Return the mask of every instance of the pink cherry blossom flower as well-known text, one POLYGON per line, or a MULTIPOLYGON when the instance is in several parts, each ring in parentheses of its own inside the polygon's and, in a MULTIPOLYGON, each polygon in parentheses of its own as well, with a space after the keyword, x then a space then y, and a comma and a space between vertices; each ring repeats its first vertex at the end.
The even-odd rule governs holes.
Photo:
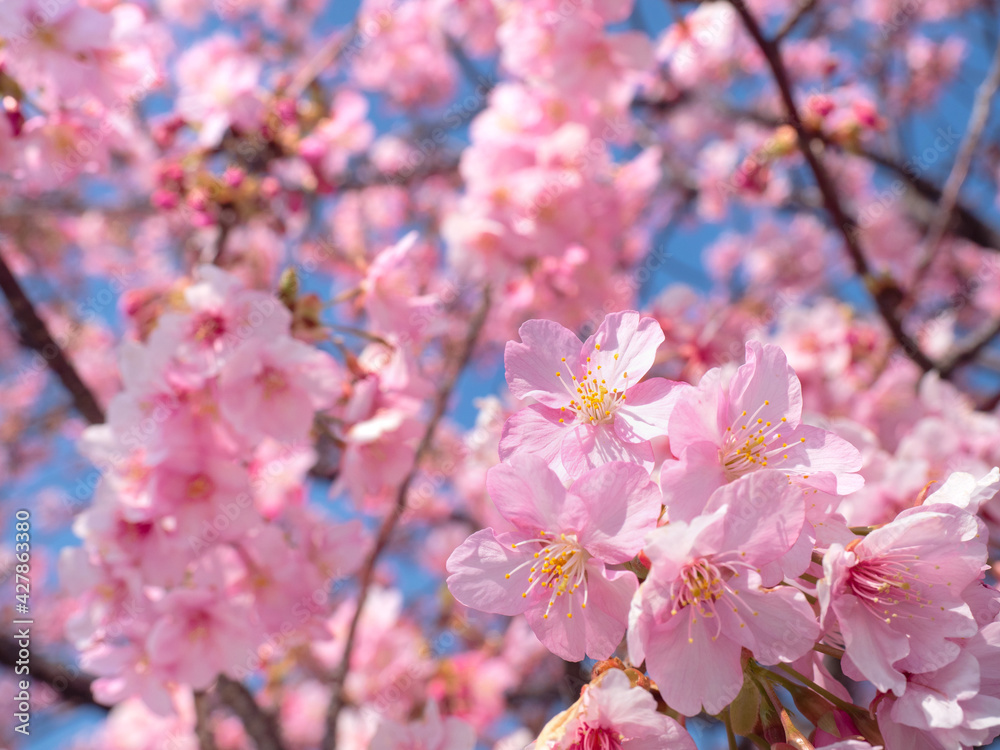
POLYGON ((974 475, 964 472, 958 471, 951 474, 940 487, 927 498, 927 504, 942 503, 950 504, 972 513, 977 513, 983 505, 995 498, 1000 488, 1000 467, 994 467, 989 473, 977 480, 974 475))
POLYGON ((665 463, 661 470, 661 485, 670 518, 689 518, 700 513, 713 490, 751 472, 769 468, 779 469, 798 484, 833 494, 843 495, 860 489, 865 481, 856 473, 861 467, 861 455, 854 446, 831 432, 801 423, 802 399, 799 381, 779 346, 750 341, 746 345, 746 361, 726 384, 719 369, 711 370, 704 375, 693 395, 679 400, 670 417, 669 430, 671 449, 680 460, 665 463))
POLYGON ((605 566, 628 562, 639 552, 645 534, 654 528, 661 509, 659 493, 642 467, 622 462, 609 463, 581 475, 568 490, 540 457, 524 455, 489 470, 487 488, 498 510, 517 530, 498 535, 490 528, 475 533, 451 555, 447 564, 449 589, 461 603, 483 611, 508 615, 524 613, 537 637, 555 654, 569 661, 580 661, 587 655, 599 659, 609 658, 619 644, 626 627, 628 602, 639 584, 633 572, 609 569, 605 566))
POLYGON ((105 705, 116 705, 131 696, 139 696, 144 704, 152 711, 161 716, 171 715, 176 707, 168 686, 161 672, 150 668, 151 656, 135 644, 130 643, 122 646, 99 645, 82 654, 80 666, 97 676, 92 689, 96 700, 105 705))
POLYGON ((688 732, 674 720, 657 711, 656 701, 650 693, 641 687, 633 687, 626 673, 618 669, 610 669, 584 688, 581 698, 572 706, 549 722, 533 746, 534 750, 616 749, 621 750, 697 750, 688 732))
POLYGON ((212 588, 173 589, 157 606, 161 613, 148 633, 147 646, 152 669, 164 679, 190 685, 196 689, 207 688, 220 673, 229 672, 246 662, 248 655, 253 653, 256 642, 249 598, 220 595, 219 591, 212 588))
POLYGON ((845 674, 854 679, 868 679, 880 690, 901 695, 906 688, 905 672, 920 673, 940 669, 958 657, 960 646, 948 639, 970 637, 977 631, 977 624, 962 591, 980 579, 986 562, 985 529, 977 518, 947 503, 908 509, 890 523, 847 546, 832 544, 823 559, 824 576, 817 588, 824 623, 828 628, 837 623, 846 652, 842 662, 845 674))
POLYGON ((242 346, 230 357, 220 373, 219 384, 219 403, 225 417, 247 440, 258 441, 266 435, 287 443, 306 439, 312 426, 314 413, 333 404, 343 377, 335 361, 328 354, 287 336, 272 341, 255 340, 242 346))
POLYGON ((539 402, 511 416, 505 424, 499 448, 501 460, 530 453, 552 462, 558 460, 570 476, 611 461, 630 461, 652 469, 653 453, 649 440, 666 435, 668 421, 678 397, 688 387, 659 377, 639 382, 652 366, 658 347, 665 338, 654 318, 643 318, 635 311, 610 314, 584 344, 569 330, 552 321, 529 320, 520 327, 521 342, 508 342, 505 352, 506 375, 511 394, 520 399, 533 398, 539 402))
POLYGON ((943 748, 968 748, 988 745, 1000 732, 996 717, 1000 714, 1000 638, 1000 623, 994 622, 987 625, 976 635, 959 643, 962 649, 959 657, 941 669, 917 675, 908 675, 906 690, 900 698, 889 694, 876 698, 879 728, 890 748, 897 747, 914 748, 918 750, 939 750, 943 748))
POLYGON ((199 144, 209 148, 219 144, 228 128, 233 127, 246 131, 256 129, 263 119, 264 107, 257 89, 261 72, 261 61, 245 51, 237 40, 228 35, 218 34, 192 46, 185 51, 177 63, 177 77, 180 89, 177 100, 177 111, 180 116, 199 129, 199 144))
POLYGON ((797 540, 805 515, 801 494, 787 491, 787 480, 775 471, 750 475, 719 490, 727 501, 711 514, 700 516, 689 522, 672 522, 649 535, 644 552, 653 565, 633 602, 629 618, 628 649, 633 664, 645 663, 668 705, 686 715, 695 715, 703 709, 715 714, 736 698, 743 681, 741 648, 749 649, 757 660, 766 664, 795 661, 811 648, 820 632, 816 617, 802 593, 789 586, 764 591, 758 569, 784 555, 797 540))
POLYGON ((434 265, 435 259, 434 249, 427 244, 418 241, 418 233, 414 231, 409 233, 395 245, 380 252, 372 262, 361 284, 365 309, 374 331, 399 335, 401 343, 410 345, 430 339, 441 330, 445 321, 441 311, 443 307, 440 296, 425 292, 429 275, 426 270, 434 265))
POLYGON ((308 137, 304 138, 299 145, 301 155, 327 180, 333 182, 342 176, 352 155, 362 152, 372 143, 375 128, 367 121, 368 101, 359 93, 349 89, 340 89, 335 94, 329 117, 322 120, 308 137))
POLYGON ((442 720, 436 703, 432 701, 427 704, 423 720, 402 725, 389 721, 383 722, 379 727, 369 746, 370 750, 474 750, 476 738, 474 730, 468 723, 450 716, 442 720))
MULTIPOLYGON (((185 377, 197 378, 217 374, 225 360, 249 340, 272 341, 287 334, 292 320, 291 313, 272 296, 245 287, 238 277, 211 265, 202 265, 197 270, 199 281, 184 290, 185 313, 169 312, 161 316, 148 342, 149 355, 158 360, 165 355, 172 355, 178 363, 174 380, 184 383, 185 377)), ((132 363, 137 372, 151 370, 162 379, 164 375, 153 366, 132 363)))

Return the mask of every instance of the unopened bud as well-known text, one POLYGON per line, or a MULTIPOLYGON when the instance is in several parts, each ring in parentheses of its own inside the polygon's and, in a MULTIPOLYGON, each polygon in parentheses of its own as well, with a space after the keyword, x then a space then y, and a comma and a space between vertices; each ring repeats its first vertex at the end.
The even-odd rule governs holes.
POLYGON ((594 666, 591 671, 591 679, 595 680, 611 669, 625 670, 625 665, 618 657, 612 657, 612 658, 598 662, 594 666))
POLYGON ((288 309, 293 310, 299 291, 299 283, 297 275, 294 268, 287 268, 282 273, 279 280, 278 289, 278 296, 281 301, 288 309))

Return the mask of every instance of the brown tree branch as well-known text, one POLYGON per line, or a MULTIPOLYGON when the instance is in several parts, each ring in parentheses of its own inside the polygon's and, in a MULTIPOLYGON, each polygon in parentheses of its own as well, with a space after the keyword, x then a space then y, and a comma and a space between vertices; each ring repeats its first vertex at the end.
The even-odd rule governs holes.
POLYGON ((813 149, 812 134, 805 126, 800 116, 792 91, 792 86, 778 46, 765 37, 757 20, 741 0, 729 0, 731 4, 740 16, 745 27, 764 55, 779 91, 789 122, 796 132, 799 146, 819 189, 826 211, 844 239, 844 244, 855 270, 872 297, 880 314, 893 337, 907 356, 925 372, 937 369, 935 362, 922 351, 917 343, 905 330, 896 310, 902 295, 894 283, 874 276, 858 240, 859 227, 854 219, 848 216, 840 202, 834 182, 817 152, 813 149))
POLYGON ((978 329, 967 336, 964 340, 957 343, 955 349, 940 363, 939 370, 942 377, 948 377, 955 369, 971 362, 994 340, 1000 335, 1000 319, 985 322, 979 329, 978 329))
MULTIPOLYGON (((0 286, 8 300, 23 343, 37 352, 44 358, 73 398, 74 407, 92 424, 104 423, 104 415, 94 395, 54 339, 4 259, 0 255, 0 286)), ((248 733, 256 742, 259 750, 283 750, 275 721, 263 712, 247 689, 238 683, 234 683, 223 676, 220 680, 219 697, 244 723, 248 733)), ((109 710, 94 700, 91 689, 94 678, 77 670, 32 654, 31 663, 32 677, 48 684, 67 702, 97 706, 105 710, 109 710)), ((19 646, 13 638, 4 635, 0 640, 0 664, 14 668, 18 660, 19 646)), ((199 732, 199 739, 207 750, 211 748, 199 732)))
POLYGON ((91 425, 104 422, 103 410, 94 395, 61 347, 57 344, 15 275, 0 253, 0 287, 7 300, 22 343, 36 352, 59 379, 72 398, 74 407, 91 425))
POLYGON ((348 630, 342 658, 330 678, 332 692, 326 719, 325 735, 321 746, 322 750, 335 750, 337 741, 336 734, 339 715, 344 705, 344 687, 350 668, 350 662, 362 613, 377 563, 406 508, 408 489, 418 473, 420 463, 431 447, 437 427, 445 413, 449 399, 458 379, 470 360, 490 307, 490 292, 488 287, 484 290, 482 303, 472 320, 454 368, 437 392, 432 412, 416 451, 412 467, 397 490, 394 505, 382 523, 372 549, 364 562, 359 575, 359 592, 357 606, 348 630))
POLYGON ((195 721, 195 734, 200 750, 217 750, 217 747, 211 725, 210 717, 211 711, 209 694, 204 690, 194 691, 195 721))
POLYGON ((342 55, 357 35, 358 31, 358 20, 356 19, 348 26, 334 32, 317 52, 296 74, 284 92, 284 96, 290 99, 295 100, 331 65, 342 55))
POLYGON ((800 0, 799 4, 774 35, 774 42, 779 43, 795 29, 801 19, 817 4, 817 0, 800 0))
MULTIPOLYGON (((920 205, 909 205, 913 220, 926 231, 931 225, 933 209, 942 200, 943 188, 922 177, 912 168, 880 152, 853 144, 850 149, 821 131, 810 131, 811 137, 820 140, 824 146, 847 152, 851 155, 863 158, 901 179, 913 189, 914 196, 922 199, 920 205)), ((986 221, 978 216, 975 211, 957 200, 953 208, 954 234, 989 250, 1000 251, 1000 233, 986 221)), ((742 117, 774 129, 785 124, 786 120, 758 111, 721 105, 726 115, 742 117)), ((657 103, 639 102, 655 108, 657 103)))
MULTIPOLYGON (((108 707, 96 702, 90 689, 95 678, 75 668, 50 660, 33 648, 30 658, 30 679, 39 681, 46 684, 64 701, 71 704, 92 706, 104 711, 109 711, 108 707)), ((5 634, 0 637, 0 665, 15 669, 19 658, 20 646, 12 636, 5 634)))
POLYGON ((258 704, 254 696, 244 684, 221 675, 216 686, 216 692, 221 702, 241 720, 248 734, 256 744, 257 750, 283 750, 284 746, 279 725, 275 717, 258 704))

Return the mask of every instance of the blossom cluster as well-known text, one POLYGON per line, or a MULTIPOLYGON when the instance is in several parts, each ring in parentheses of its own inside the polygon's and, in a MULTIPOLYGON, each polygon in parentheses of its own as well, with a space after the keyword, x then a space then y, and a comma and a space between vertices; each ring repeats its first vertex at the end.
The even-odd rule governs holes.
POLYGON ((174 710, 170 684, 205 689, 220 674, 239 676, 259 667, 258 645, 292 618, 308 633, 328 607, 325 599, 314 600, 314 591, 326 595, 326 585, 355 571, 358 558, 345 552, 345 543, 360 544, 360 524, 334 524, 303 504, 300 482, 316 458, 308 440, 315 412, 334 404, 343 378, 333 357, 289 335, 293 316, 276 298, 248 289, 227 273, 206 265, 197 281, 181 291, 176 309, 163 314, 148 340, 126 343, 122 352, 123 390, 110 402, 107 423, 86 430, 82 444, 96 466, 103 470, 93 505, 77 517, 74 528, 85 545, 65 550, 60 562, 65 583, 81 593, 80 607, 67 626, 87 668, 100 676, 94 687, 96 698, 110 704, 136 694, 160 714, 174 710))
MULTIPOLYGON (((475 609, 506 615, 522 614, 544 646, 567 661, 606 660, 621 652, 633 664, 633 688, 614 669, 586 690, 572 723, 562 716, 538 740, 542 747, 563 747, 561 736, 584 747, 597 726, 628 746, 640 746, 652 727, 634 723, 630 698, 609 703, 601 725, 586 718, 618 682, 635 695, 643 681, 665 706, 681 715, 721 714, 783 664, 804 682, 840 692, 821 655, 835 653, 845 675, 873 686, 876 723, 855 725, 848 716, 846 736, 889 748, 978 746, 1000 735, 1000 694, 987 676, 1000 656, 1000 593, 985 580, 988 528, 978 514, 1000 490, 1000 468, 981 478, 956 471, 935 492, 927 488, 891 520, 871 527, 851 527, 841 510, 842 500, 864 487, 862 454, 846 438, 803 420, 801 384, 779 345, 748 341, 744 365, 708 370, 695 385, 646 376, 665 337, 655 320, 631 311, 609 315, 585 342, 553 321, 529 320, 505 350, 506 375, 512 395, 535 402, 507 418, 499 444, 501 463, 488 470, 487 489, 502 519, 499 527, 476 532, 450 556, 448 587, 460 602, 475 609)), ((659 730, 660 747, 688 747, 691 740, 673 726, 659 730)), ((837 708, 828 702, 829 721, 837 708)))

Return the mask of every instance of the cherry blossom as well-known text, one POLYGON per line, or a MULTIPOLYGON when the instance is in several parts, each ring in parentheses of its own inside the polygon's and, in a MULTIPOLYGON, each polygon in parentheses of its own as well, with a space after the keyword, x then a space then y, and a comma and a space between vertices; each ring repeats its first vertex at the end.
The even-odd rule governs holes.
POLYGON ((667 421, 685 386, 661 378, 641 380, 652 365, 663 334, 653 320, 632 312, 611 314, 582 345, 573 333, 551 321, 529 321, 520 328, 521 343, 509 343, 505 351, 505 364, 510 392, 519 399, 532 398, 538 402, 508 419, 500 443, 500 458, 504 460, 530 452, 550 461, 557 458, 564 470, 571 476, 607 462, 625 460, 653 467, 653 452, 648 440, 666 434, 667 421))
POLYGON ((803 656, 812 646, 820 631, 814 613, 801 592, 791 587, 762 588, 759 568, 786 553, 797 539, 805 512, 801 495, 784 490, 788 480, 775 472, 760 472, 722 487, 719 509, 686 522, 672 522, 649 535, 644 552, 652 564, 649 575, 632 602, 628 642, 632 663, 644 662, 669 706, 686 715, 694 715, 703 709, 714 714, 736 697, 742 684, 741 648, 747 648, 763 663, 789 662, 803 656), (670 678, 676 668, 688 676, 683 682, 670 678))
POLYGON ((610 569, 606 566, 628 562, 640 550, 645 533, 654 528, 660 511, 659 492, 640 466, 615 461, 584 473, 566 490, 557 475, 539 457, 521 456, 488 471, 488 489, 499 511, 517 530, 497 534, 490 528, 476 533, 454 552, 448 562, 448 588, 465 605, 500 614, 525 613, 536 635, 551 650, 567 660, 578 661, 586 655, 605 659, 614 652, 625 629, 629 600, 638 586, 633 572, 610 569))
POLYGON ((450 717, 442 720, 436 704, 432 702, 427 707, 423 722, 415 722, 402 726, 387 722, 381 725, 372 740, 370 747, 374 750, 473 750, 475 743, 475 734, 470 726, 458 719, 450 717))
POLYGON ((823 558, 824 576, 818 588, 824 622, 829 626, 835 623, 845 646, 844 672, 870 680, 880 690, 901 695, 907 686, 902 670, 918 673, 941 669, 959 656, 959 646, 947 639, 969 637, 977 632, 977 624, 963 595, 965 588, 980 579, 985 565, 981 523, 973 515, 947 504, 934 504, 903 511, 890 523, 847 545, 833 544, 823 558))
POLYGON ((834 494, 848 494, 861 488, 863 480, 856 472, 861 468, 860 455, 852 445, 831 432, 801 423, 802 399, 800 383, 781 349, 773 345, 747 342, 746 361, 727 381, 720 369, 711 370, 702 377, 695 396, 679 400, 670 417, 668 434, 671 440, 671 449, 680 459, 664 465, 660 476, 666 503, 673 517, 683 517, 697 514, 715 488, 753 472, 766 469, 777 469, 792 477, 797 484, 834 494))
POLYGON ((625 748, 660 747, 666 750, 694 750, 695 746, 690 736, 676 721, 657 712, 655 701, 650 693, 640 687, 632 686, 625 672, 612 668, 585 688, 581 697, 575 704, 550 722, 533 745, 536 750, 560 748, 591 747, 618 747, 625 748))

